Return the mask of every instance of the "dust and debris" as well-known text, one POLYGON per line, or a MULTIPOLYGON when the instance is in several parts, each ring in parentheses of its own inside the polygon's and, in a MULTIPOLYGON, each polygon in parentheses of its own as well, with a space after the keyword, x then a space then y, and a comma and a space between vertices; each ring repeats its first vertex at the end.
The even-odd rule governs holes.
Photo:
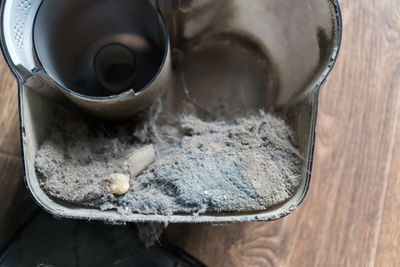
POLYGON ((163 214, 184 213, 199 214, 209 211, 226 212, 251 211, 262 210, 281 203, 291 198, 300 184, 302 163, 291 131, 284 121, 272 115, 261 111, 256 115, 228 122, 220 121, 207 122, 193 115, 184 115, 176 122, 157 125, 152 114, 137 123, 114 124, 94 123, 71 114, 63 114, 54 124, 48 138, 44 141, 37 154, 35 165, 42 188, 51 196, 58 199, 105 210, 113 209, 121 213, 163 214), (131 178, 129 191, 121 196, 110 193, 107 187, 109 183, 108 178, 112 173, 129 174, 129 169, 124 160, 133 147, 138 149, 152 143, 156 150, 156 161, 137 177, 131 178))

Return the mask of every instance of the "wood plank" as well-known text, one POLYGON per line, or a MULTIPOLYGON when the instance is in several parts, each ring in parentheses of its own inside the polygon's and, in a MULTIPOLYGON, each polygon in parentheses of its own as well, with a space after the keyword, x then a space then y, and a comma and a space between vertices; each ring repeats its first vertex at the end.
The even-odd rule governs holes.
POLYGON ((29 195, 24 184, 22 174, 22 162, 20 150, 18 105, 18 92, 16 82, 3 58, 0 61, 0 158, 0 249, 2 248, 37 207, 29 195))
MULTIPOLYGON (((400 84, 398 78, 400 51, 399 35, 398 2, 393 0, 377 1, 366 1, 342 1, 344 24, 343 45, 337 65, 321 93, 316 152, 310 191, 304 203, 295 213, 281 220, 272 223, 233 225, 223 228, 218 228, 208 225, 175 225, 167 229, 166 238, 181 245, 200 259, 213 266, 374 266, 382 214, 384 208, 385 196, 389 175, 390 166, 399 162, 392 162, 392 153, 399 119, 400 101, 400 84)), ((398 217, 392 217, 394 211, 388 211, 383 230, 390 226, 387 231, 400 229, 390 223, 398 217)), ((397 256, 395 241, 382 237, 387 241, 382 246, 393 246, 392 254, 397 256)), ((384 266, 391 261, 384 256, 380 266, 384 266)))
MULTIPOLYGON (((400 261, 400 183, 400 130, 398 124, 396 143, 394 147, 393 156, 391 163, 390 173, 385 200, 385 204, 382 216, 382 220, 378 245, 376 260, 376 266, 390 266, 395 267, 399 265, 400 261)), ((400 77, 400 73, 395 76, 400 77)))
MULTIPOLYGON (((398 114, 397 135, 395 144, 393 150, 393 155, 389 171, 389 178, 385 200, 385 205, 382 214, 382 222, 380 230, 376 260, 376 266, 398 266, 400 262, 400 211, 400 153, 400 114, 398 114)), ((385 22, 392 27, 391 31, 386 34, 387 41, 391 43, 393 51, 391 60, 398 62, 396 68, 392 74, 393 79, 391 84, 394 90, 398 89, 397 84, 400 84, 400 59, 398 55, 399 44, 391 40, 395 39, 398 41, 400 29, 400 5, 398 2, 397 5, 387 6, 393 12, 386 12, 391 15, 385 17, 385 22)))
POLYGON ((7 154, 16 155, 16 156, 20 155, 19 127, 18 106, 18 92, 16 79, 15 79, 4 60, 1 56, 0 73, 1 73, 0 80, 0 153, 7 154))

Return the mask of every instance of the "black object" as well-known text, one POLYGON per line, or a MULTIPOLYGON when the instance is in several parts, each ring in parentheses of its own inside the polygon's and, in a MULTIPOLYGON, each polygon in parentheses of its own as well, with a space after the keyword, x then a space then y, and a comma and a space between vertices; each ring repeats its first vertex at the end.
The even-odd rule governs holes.
POLYGON ((171 244, 161 244, 147 248, 139 238, 135 224, 120 226, 106 225, 99 222, 88 222, 76 220, 56 219, 43 212, 39 212, 19 233, 3 252, 0 258, 0 267, 28 266, 108 266, 150 266, 154 267, 161 266, 206 266, 183 250, 171 244))

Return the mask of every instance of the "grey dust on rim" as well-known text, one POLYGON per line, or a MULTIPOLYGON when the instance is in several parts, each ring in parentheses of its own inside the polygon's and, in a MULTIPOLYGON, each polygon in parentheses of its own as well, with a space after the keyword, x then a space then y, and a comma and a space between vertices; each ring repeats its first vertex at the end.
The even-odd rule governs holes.
POLYGON ((73 0, 6 0, 1 3, 2 21, 2 46, 5 56, 19 83, 22 137, 26 184, 38 204, 51 213, 60 217, 95 219, 110 221, 203 222, 265 221, 281 218, 296 209, 306 195, 310 181, 319 89, 333 66, 339 49, 341 36, 341 20, 338 2, 326 0, 295 1, 283 0, 195 0, 178 1, 168 0, 151 1, 135 0, 73 0))

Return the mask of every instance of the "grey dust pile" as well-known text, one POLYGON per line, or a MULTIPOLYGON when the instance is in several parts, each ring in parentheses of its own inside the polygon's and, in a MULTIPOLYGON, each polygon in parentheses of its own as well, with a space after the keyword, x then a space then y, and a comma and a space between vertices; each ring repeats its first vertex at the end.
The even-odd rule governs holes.
POLYGON ((282 120, 272 115, 261 112, 255 116, 238 119, 232 122, 206 122, 192 115, 182 116, 178 123, 158 127, 152 120, 142 123, 120 126, 90 123, 71 115, 61 116, 54 124, 48 137, 38 151, 35 164, 42 188, 51 196, 58 199, 105 210, 115 209, 122 213, 138 212, 144 214, 171 214, 179 212, 194 213, 203 213, 207 211, 248 211, 263 210, 268 207, 281 203, 292 197, 300 183, 302 162, 290 129, 282 120), (157 150, 156 162, 141 174, 130 179, 130 189, 124 196, 117 196, 110 193, 108 187, 110 173, 129 173, 124 160, 129 151, 134 147, 139 148, 152 142, 157 150))

